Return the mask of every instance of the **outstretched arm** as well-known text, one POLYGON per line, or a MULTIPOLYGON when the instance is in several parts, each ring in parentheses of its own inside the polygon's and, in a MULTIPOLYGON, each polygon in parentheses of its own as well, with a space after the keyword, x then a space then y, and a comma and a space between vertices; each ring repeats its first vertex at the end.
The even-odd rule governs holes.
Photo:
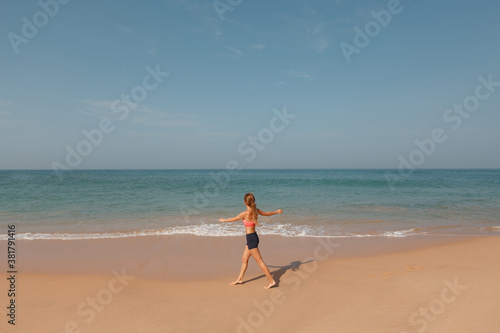
POLYGON ((233 222, 237 221, 241 219, 243 219, 243 212, 241 213, 237 216, 232 218, 226 219, 222 219, 222 218, 217 221, 222 222, 233 222))
POLYGON ((280 214, 284 211, 281 209, 279 209, 275 211, 269 212, 267 212, 261 211, 259 208, 258 212, 260 215, 265 216, 272 216, 278 214, 280 214))

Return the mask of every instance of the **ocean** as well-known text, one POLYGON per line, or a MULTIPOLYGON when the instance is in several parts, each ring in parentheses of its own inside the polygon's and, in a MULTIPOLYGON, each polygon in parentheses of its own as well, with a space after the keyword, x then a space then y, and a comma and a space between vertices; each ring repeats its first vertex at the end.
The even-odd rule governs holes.
POLYGON ((241 170, 230 172, 226 170, 73 170, 58 176, 53 171, 9 170, 0 171, 0 220, 5 230, 0 239, 7 239, 7 224, 16 224, 17 239, 81 239, 138 237, 148 235, 189 234, 203 236, 237 236, 245 233, 241 222, 221 223, 217 219, 233 217, 244 210, 243 197, 246 192, 254 192, 258 208, 265 211, 284 209, 284 214, 259 218, 261 225, 257 230, 259 234, 270 234, 288 237, 407 237, 413 235, 500 235, 500 169, 463 170, 458 169, 418 170, 397 179, 398 170, 241 170))

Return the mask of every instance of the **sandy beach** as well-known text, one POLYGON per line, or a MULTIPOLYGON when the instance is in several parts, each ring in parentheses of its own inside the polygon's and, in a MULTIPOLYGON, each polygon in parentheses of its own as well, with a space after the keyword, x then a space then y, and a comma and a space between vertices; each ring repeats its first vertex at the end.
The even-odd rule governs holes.
MULTIPOLYGON (((84 241, 27 241, 19 245, 19 271, 16 277, 16 326, 10 325, 6 315, 0 324, 2 332, 400 332, 499 332, 500 319, 497 315, 500 304, 500 268, 498 264, 499 237, 469 237, 438 239, 368 239, 358 240, 270 237, 263 237, 261 250, 279 287, 264 290, 265 279, 255 262, 251 261, 243 285, 228 286, 238 272, 242 241, 237 237, 218 237, 175 236, 169 237, 84 241)), ((6 292, 2 292, 2 303, 5 313, 9 300, 6 292)), ((3 287, 7 292, 8 286, 4 277, 3 287)))
POLYGON ((500 333, 500 143, 500 1, 425 1, 401 0, 359 1, 278 1, 208 0, 140 1, 0 0, 3 40, 0 88, 0 333, 496 333, 500 333))

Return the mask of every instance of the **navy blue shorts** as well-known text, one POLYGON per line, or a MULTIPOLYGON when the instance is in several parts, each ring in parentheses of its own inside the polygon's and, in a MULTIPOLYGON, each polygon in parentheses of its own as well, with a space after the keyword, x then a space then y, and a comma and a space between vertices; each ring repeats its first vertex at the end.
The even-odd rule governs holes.
POLYGON ((256 232, 247 234, 246 235, 248 249, 253 249, 258 247, 259 242, 259 238, 256 232))

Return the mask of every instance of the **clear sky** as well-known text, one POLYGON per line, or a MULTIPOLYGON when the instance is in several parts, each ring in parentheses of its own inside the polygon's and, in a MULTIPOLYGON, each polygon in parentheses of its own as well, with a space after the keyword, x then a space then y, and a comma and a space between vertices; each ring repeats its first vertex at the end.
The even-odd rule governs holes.
POLYGON ((0 9, 0 169, 50 169, 55 165, 81 169, 118 168, 225 168, 228 161, 237 160, 243 168, 397 168, 403 159, 414 166, 424 168, 500 168, 500 82, 500 28, 500 2, 495 0, 463 1, 402 0, 398 1, 360 0, 301 1, 223 0, 214 3, 208 0, 142 1, 120 0, 92 1, 42 0, 41 4, 34 1, 1 1, 0 9), (468 102, 469 112, 452 108, 468 102), (291 117, 283 121, 275 115, 286 111, 291 117), (94 134, 91 140, 84 135, 84 130, 94 134), (378 22, 372 13, 379 13, 378 22), (130 95, 128 103, 122 98, 130 95))

